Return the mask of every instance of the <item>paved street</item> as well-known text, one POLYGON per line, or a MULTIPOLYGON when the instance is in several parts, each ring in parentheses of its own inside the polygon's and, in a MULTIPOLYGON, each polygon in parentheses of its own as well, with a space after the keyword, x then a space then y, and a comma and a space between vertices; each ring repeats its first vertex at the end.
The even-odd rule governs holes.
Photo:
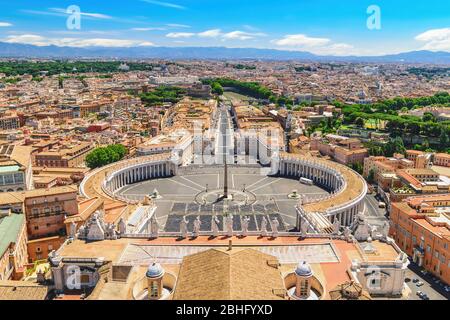
POLYGON ((367 210, 366 215, 367 220, 371 225, 376 226, 382 226, 388 219, 386 216, 387 210, 382 208, 379 208, 379 201, 374 197, 376 196, 372 194, 368 194, 367 196, 366 194, 365 202, 367 210))
POLYGON ((415 263, 411 263, 407 271, 406 276, 407 280, 407 284, 412 291, 409 300, 422 300, 417 294, 418 290, 428 295, 431 300, 446 300, 450 299, 450 294, 444 290, 444 285, 437 283, 437 279, 433 279, 433 276, 430 274, 423 275, 420 269, 415 263), (412 281, 417 279, 425 284, 423 286, 419 287, 412 281))

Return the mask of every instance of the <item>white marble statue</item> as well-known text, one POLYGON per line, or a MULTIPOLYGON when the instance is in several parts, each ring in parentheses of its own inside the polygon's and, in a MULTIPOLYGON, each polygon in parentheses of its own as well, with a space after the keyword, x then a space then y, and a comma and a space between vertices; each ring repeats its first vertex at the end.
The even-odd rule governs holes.
POLYGON ((119 221, 118 226, 118 228, 120 235, 124 235, 126 232, 126 224, 123 218, 122 217, 119 221))
POLYGON ((149 226, 150 226, 150 234, 152 238, 157 238, 159 235, 159 225, 155 216, 152 216, 149 226))
POLYGON ((333 224, 333 233, 337 235, 341 234, 340 233, 340 230, 341 224, 339 220, 337 219, 336 218, 333 224))
POLYGON ((180 230, 181 238, 185 239, 186 238, 188 237, 188 221, 185 216, 184 215, 180 223, 180 230))
POLYGON ((107 239, 112 240, 117 240, 117 235, 116 228, 114 224, 111 223, 106 225, 106 235, 107 239))
POLYGON ((201 221, 200 216, 198 216, 194 222, 193 236, 196 237, 200 236, 199 235, 202 222, 201 221))
POLYGON ((273 238, 277 238, 278 236, 278 232, 279 234, 278 228, 280 224, 277 218, 274 218, 272 221, 271 225, 272 229, 272 236, 273 238))
POLYGON ((74 222, 73 221, 70 225, 70 235, 69 237, 73 239, 75 239, 76 235, 77 228, 77 224, 74 222))
POLYGON ((230 213, 225 219, 225 225, 224 223, 226 233, 228 237, 232 237, 233 235, 233 218, 234 218, 232 214, 230 213))
POLYGON ((381 230, 382 237, 385 241, 389 235, 390 225, 391 224, 387 221, 385 221, 382 227, 382 232, 381 230))
POLYGON ((268 222, 265 216, 263 216, 261 222, 261 236, 263 237, 267 237, 268 234, 267 227, 268 222))
POLYGON ((346 241, 350 242, 352 239, 351 229, 349 227, 345 227, 344 230, 344 237, 346 241))
POLYGON ((249 217, 242 217, 241 220, 242 236, 246 237, 248 234, 248 230, 250 219, 249 217))
POLYGON ((371 233, 372 229, 365 218, 362 214, 360 214, 358 220, 356 228, 354 232, 354 235, 357 241, 367 241, 368 238, 371 237, 371 233))
POLYGON ((219 224, 220 222, 217 216, 213 216, 215 217, 212 217, 212 224, 211 222, 212 228, 212 234, 215 238, 216 237, 219 235, 219 224))

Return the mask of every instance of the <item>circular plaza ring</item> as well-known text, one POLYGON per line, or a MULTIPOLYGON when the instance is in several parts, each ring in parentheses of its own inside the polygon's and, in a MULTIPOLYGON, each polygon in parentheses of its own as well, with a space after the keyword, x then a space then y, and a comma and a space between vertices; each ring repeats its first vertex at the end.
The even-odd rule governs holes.
POLYGON ((256 203, 257 199, 256 195, 248 190, 229 190, 227 198, 225 197, 223 189, 217 189, 213 190, 205 190, 199 193, 195 197, 195 202, 200 205, 206 205, 215 204, 221 202, 226 202, 230 205, 236 205, 240 206, 251 205, 256 203))

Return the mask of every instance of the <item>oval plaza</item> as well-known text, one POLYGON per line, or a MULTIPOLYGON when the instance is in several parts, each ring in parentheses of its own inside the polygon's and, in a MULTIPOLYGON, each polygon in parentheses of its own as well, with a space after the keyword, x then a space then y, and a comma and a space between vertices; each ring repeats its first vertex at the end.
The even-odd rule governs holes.
MULTIPOLYGON (((129 299, 146 300, 169 299, 279 299, 302 300, 331 299, 370 299, 372 295, 398 296, 403 294, 405 270, 408 264, 406 256, 387 235, 387 226, 376 230, 370 227, 363 217, 367 185, 360 175, 346 166, 316 157, 287 153, 282 143, 274 145, 267 135, 247 133, 244 129, 237 132, 235 110, 227 105, 220 105, 215 112, 211 125, 203 134, 208 137, 217 159, 216 163, 196 163, 195 138, 183 134, 178 148, 169 148, 166 140, 164 152, 139 156, 121 161, 93 171, 87 175, 80 186, 80 193, 88 199, 97 198, 108 204, 120 203, 126 206, 129 214, 118 217, 114 223, 107 222, 102 211, 95 212, 83 226, 72 226, 69 241, 49 258, 58 291, 64 292, 65 269, 71 266, 92 264, 85 279, 97 279, 83 284, 84 288, 92 290, 92 299, 129 299), (243 164, 238 161, 251 155, 236 148, 242 141, 244 146, 255 144, 259 152, 256 158, 243 164), (228 274, 234 269, 235 277, 212 276, 209 270, 216 270, 215 274, 228 274)), ((145 150, 153 148, 147 144, 145 150)))

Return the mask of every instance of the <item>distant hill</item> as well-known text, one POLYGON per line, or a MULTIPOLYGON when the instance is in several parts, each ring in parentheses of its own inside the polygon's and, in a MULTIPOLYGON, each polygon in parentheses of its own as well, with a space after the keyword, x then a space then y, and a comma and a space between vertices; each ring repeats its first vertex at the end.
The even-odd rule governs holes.
POLYGON ((115 48, 95 47, 83 48, 48 46, 37 46, 21 44, 15 44, 0 42, 0 58, 105 58, 138 59, 152 58, 163 59, 230 59, 243 60, 247 59, 256 60, 297 60, 301 61, 358 62, 401 63, 450 64, 450 52, 413 51, 393 55, 375 56, 347 56, 341 57, 316 55, 308 52, 296 51, 287 51, 271 49, 237 48, 211 47, 147 47, 115 48))

